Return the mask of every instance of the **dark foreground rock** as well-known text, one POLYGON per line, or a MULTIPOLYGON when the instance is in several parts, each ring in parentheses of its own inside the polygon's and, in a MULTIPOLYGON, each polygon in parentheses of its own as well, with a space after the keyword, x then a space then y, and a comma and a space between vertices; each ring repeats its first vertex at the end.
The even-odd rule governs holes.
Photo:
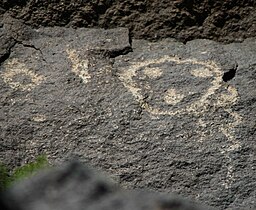
POLYGON ((84 210, 141 210, 145 209, 150 210, 206 210, 211 208, 197 205, 191 202, 182 199, 174 195, 166 195, 143 191, 126 191, 121 189, 106 178, 99 175, 99 173, 81 165, 80 163, 75 162, 48 172, 42 173, 32 178, 17 184, 2 195, 0 199, 1 205, 1 210, 84 210))
POLYGON ((154 40, 170 37, 176 38, 182 41, 188 41, 197 38, 206 38, 221 41, 231 42, 234 41, 241 41, 246 38, 256 36, 256 4, 255 0, 245 0, 241 1, 231 0, 217 0, 213 1, 207 0, 174 0, 170 1, 158 0, 144 1, 146 0, 86 0, 80 1, 74 0, 68 1, 62 0, 56 1, 36 0, 38 1, 20 0, 2 0, 0 3, 0 15, 8 13, 14 17, 22 20, 26 23, 35 27, 46 26, 90 27, 101 27, 106 28, 121 27, 125 27, 129 28, 134 38, 154 40))
POLYGON ((130 40, 128 29, 122 28, 108 30, 100 29, 48 27, 35 30, 18 22, 5 15, 1 32, 3 43, 0 47, 1 56, 0 81, 0 161, 13 168, 31 161, 40 154, 46 154, 51 164, 56 165, 77 156, 84 162, 105 170, 125 188, 147 188, 158 191, 174 192, 186 197, 194 199, 208 205, 223 209, 238 209, 255 208, 256 186, 255 124, 256 104, 255 94, 256 63, 256 39, 247 39, 243 43, 223 44, 207 40, 193 40, 185 44, 169 39, 153 43, 143 40, 130 40))

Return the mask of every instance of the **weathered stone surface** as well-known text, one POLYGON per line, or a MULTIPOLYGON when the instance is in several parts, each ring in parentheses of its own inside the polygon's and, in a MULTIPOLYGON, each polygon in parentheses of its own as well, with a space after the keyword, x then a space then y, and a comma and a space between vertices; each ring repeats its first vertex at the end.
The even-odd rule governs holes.
POLYGON ((2 0, 0 3, 0 22, 1 20, 1 13, 7 13, 14 17, 22 20, 27 24, 37 27, 44 26, 92 27, 102 27, 106 28, 121 27, 128 27, 133 37, 151 40, 158 40, 162 38, 172 37, 183 41, 187 41, 198 38, 206 38, 221 41, 231 42, 234 41, 241 41, 248 37, 252 37, 256 35, 256 4, 255 0, 236 1, 237 0, 217 0, 213 1, 207 0, 176 0, 172 1, 156 0, 147 1, 143 0, 117 0, 113 1, 107 0, 85 0, 81 1, 73 0, 67 1, 63 0, 55 1, 39 0, 35 1, 21 0, 2 0))
POLYGON ((2 210, 56 210, 80 210, 84 209, 97 210, 109 210, 107 209, 116 210, 140 210, 144 209, 153 210, 165 210, 169 209, 182 210, 205 210, 210 208, 197 205, 173 195, 162 195, 150 192, 134 191, 124 191, 119 188, 113 183, 102 176, 97 172, 76 162, 75 162, 51 171, 42 173, 32 178, 17 184, 2 195, 1 199, 2 206, 2 210))
POLYGON ((0 28, 0 63, 2 62, 9 56, 11 47, 13 46, 15 42, 14 41, 4 30, 0 28))
POLYGON ((29 161, 39 154, 46 154, 53 165, 74 157, 106 170, 126 188, 148 188, 160 191, 175 192, 221 209, 255 208, 256 179, 255 175, 255 100, 256 44, 255 39, 249 39, 241 43, 225 45, 207 40, 194 40, 185 44, 169 39, 153 43, 141 40, 133 40, 132 45, 133 52, 126 54, 131 48, 127 29, 122 28, 109 30, 95 29, 68 29, 53 27, 29 31, 30 39, 15 38, 16 44, 11 48, 10 55, 0 65, 0 160, 13 167, 29 161))

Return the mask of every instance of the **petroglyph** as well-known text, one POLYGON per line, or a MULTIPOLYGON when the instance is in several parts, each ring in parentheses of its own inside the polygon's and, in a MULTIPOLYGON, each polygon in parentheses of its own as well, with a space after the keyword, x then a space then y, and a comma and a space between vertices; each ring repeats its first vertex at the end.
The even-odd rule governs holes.
POLYGON ((33 121, 38 122, 43 122, 47 120, 45 119, 47 119, 45 115, 39 114, 32 117, 32 119, 33 121))
POLYGON ((176 104, 181 101, 184 97, 184 95, 182 94, 178 94, 176 90, 172 88, 168 89, 166 94, 164 98, 164 99, 167 104, 171 104, 172 105, 176 104))
MULTIPOLYGON (((208 107, 212 104, 210 97, 215 94, 216 90, 218 90, 222 85, 222 73, 219 67, 212 61, 204 62, 191 59, 182 60, 177 57, 165 56, 159 59, 154 59, 143 61, 139 63, 131 63, 132 65, 126 69, 122 71, 119 75, 120 80, 121 80, 126 88, 135 96, 136 100, 140 102, 145 109, 149 112, 154 115, 180 115, 190 113, 190 114, 199 115, 203 113, 208 111, 208 107), (148 73, 150 71, 149 68, 150 64, 160 64, 167 63, 169 62, 174 63, 177 65, 184 65, 182 64, 190 65, 203 66, 206 70, 203 74, 201 69, 199 75, 203 75, 199 77, 211 76, 213 80, 212 81, 210 86, 199 99, 175 111, 171 109, 165 110, 155 107, 150 104, 144 100, 143 93, 142 89, 138 83, 134 80, 141 69, 146 68, 148 73)), ((176 98, 185 98, 177 94, 176 98)), ((193 76, 195 71, 196 72, 199 70, 191 70, 193 76)), ((174 93, 173 89, 171 92, 174 93)), ((178 92, 177 90, 174 92, 178 92)))
POLYGON ((68 58, 71 60, 72 64, 72 72, 73 72, 82 79, 85 84, 89 82, 91 78, 91 76, 88 71, 89 63, 88 59, 80 59, 76 50, 66 49, 67 55, 68 53, 68 58))
POLYGON ((195 76, 196 77, 201 77, 205 78, 208 77, 212 77, 213 75, 211 71, 209 69, 205 68, 197 68, 199 69, 195 69, 191 70, 191 74, 195 76))
POLYGON ((155 79, 161 76, 162 74, 162 70, 158 68, 150 68, 146 67, 144 70, 144 74, 151 78, 154 78, 155 79))
POLYGON ((3 64, 3 68, 4 70, 2 74, 1 75, 5 83, 9 85, 11 88, 23 91, 29 91, 31 90, 41 83, 44 79, 44 77, 35 73, 31 70, 27 68, 25 64, 19 61, 15 58, 14 58, 7 61, 3 64))
POLYGON ((156 59, 151 59, 138 62, 131 62, 131 65, 120 70, 118 75, 124 86, 128 89, 143 108, 152 115, 156 116, 158 115, 175 116, 190 115, 199 118, 197 125, 198 129, 199 141, 202 142, 209 136, 214 136, 211 126, 218 127, 219 130, 227 139, 225 148, 220 148, 220 152, 224 155, 227 160, 227 174, 226 179, 223 184, 227 189, 234 180, 234 171, 231 158, 230 153, 240 147, 240 143, 235 137, 235 129, 242 121, 242 117, 230 108, 239 98, 237 90, 234 87, 224 84, 222 78, 223 73, 218 65, 212 61, 200 61, 193 59, 181 59, 175 56, 166 56, 156 59), (231 122, 227 124, 224 122, 212 122, 208 121, 206 116, 214 115, 214 112, 220 108, 228 113, 231 122), (184 75, 184 81, 191 80, 187 89, 181 81, 177 81, 172 77, 172 66, 180 66, 184 72, 178 72, 184 75), (205 90, 193 88, 193 82, 197 82, 197 77, 200 82, 208 81, 208 84, 204 83, 206 86, 205 90), (153 80, 159 80, 160 76, 162 79, 162 83, 170 85, 168 89, 163 89, 153 80), (158 91, 154 95, 154 87, 158 91), (192 77, 187 78, 188 72, 192 77), (165 93, 162 96, 160 93, 161 91, 165 93), (183 84, 178 87, 179 82, 183 84), (166 68, 167 64, 171 68, 166 68), (160 67, 165 65, 165 69, 160 67), (181 91, 186 88, 186 92, 181 91))

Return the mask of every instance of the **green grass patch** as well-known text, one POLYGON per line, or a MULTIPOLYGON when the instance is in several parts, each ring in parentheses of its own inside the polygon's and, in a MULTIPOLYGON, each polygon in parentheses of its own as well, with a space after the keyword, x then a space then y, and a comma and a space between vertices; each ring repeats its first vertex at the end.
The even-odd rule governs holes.
POLYGON ((10 184, 10 179, 7 168, 6 167, 6 166, 1 163, 0 164, 0 191, 2 191, 7 188, 10 184))
POLYGON ((34 161, 23 166, 17 168, 12 172, 8 173, 8 170, 4 164, 0 163, 0 191, 2 191, 6 189, 15 182, 17 181, 33 175, 39 170, 45 168, 49 166, 49 164, 46 157, 44 156, 38 156, 35 161, 34 161))

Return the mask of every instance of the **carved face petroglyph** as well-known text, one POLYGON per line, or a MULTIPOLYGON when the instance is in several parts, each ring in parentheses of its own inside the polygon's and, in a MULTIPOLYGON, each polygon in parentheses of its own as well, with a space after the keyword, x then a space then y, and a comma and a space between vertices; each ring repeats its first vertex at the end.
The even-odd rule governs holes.
POLYGON ((187 115, 196 116, 198 120, 197 124, 201 141, 207 138, 208 133, 212 130, 211 126, 218 127, 218 129, 227 139, 227 146, 219 151, 224 154, 228 161, 227 180, 223 185, 228 188, 233 179, 233 168, 229 154, 240 147, 240 142, 236 139, 234 134, 236 126, 240 124, 242 120, 241 116, 235 112, 230 108, 238 99, 238 92, 234 87, 223 84, 222 77, 223 73, 218 65, 212 61, 200 61, 193 59, 181 59, 175 56, 166 56, 160 58, 144 60, 139 62, 131 62, 129 66, 125 68, 121 68, 118 75, 124 86, 128 89, 143 108, 152 115, 157 116, 180 116, 187 115), (216 123, 207 121, 207 116, 214 115, 217 109, 221 109, 228 114, 232 119, 230 123, 220 122, 216 123))
POLYGON ((226 104, 233 104, 237 99, 237 93, 235 89, 230 87, 226 90, 226 94, 221 93, 217 98, 216 95, 217 91, 222 87, 222 71, 213 61, 204 62, 191 59, 182 60, 174 56, 165 56, 159 59, 153 59, 144 61, 137 63, 133 63, 119 74, 119 78, 123 82, 124 86, 128 89, 147 111, 154 115, 173 115, 192 114, 197 115, 201 113, 207 112, 210 106, 226 106, 226 104), (173 70, 175 65, 175 71, 173 70))

